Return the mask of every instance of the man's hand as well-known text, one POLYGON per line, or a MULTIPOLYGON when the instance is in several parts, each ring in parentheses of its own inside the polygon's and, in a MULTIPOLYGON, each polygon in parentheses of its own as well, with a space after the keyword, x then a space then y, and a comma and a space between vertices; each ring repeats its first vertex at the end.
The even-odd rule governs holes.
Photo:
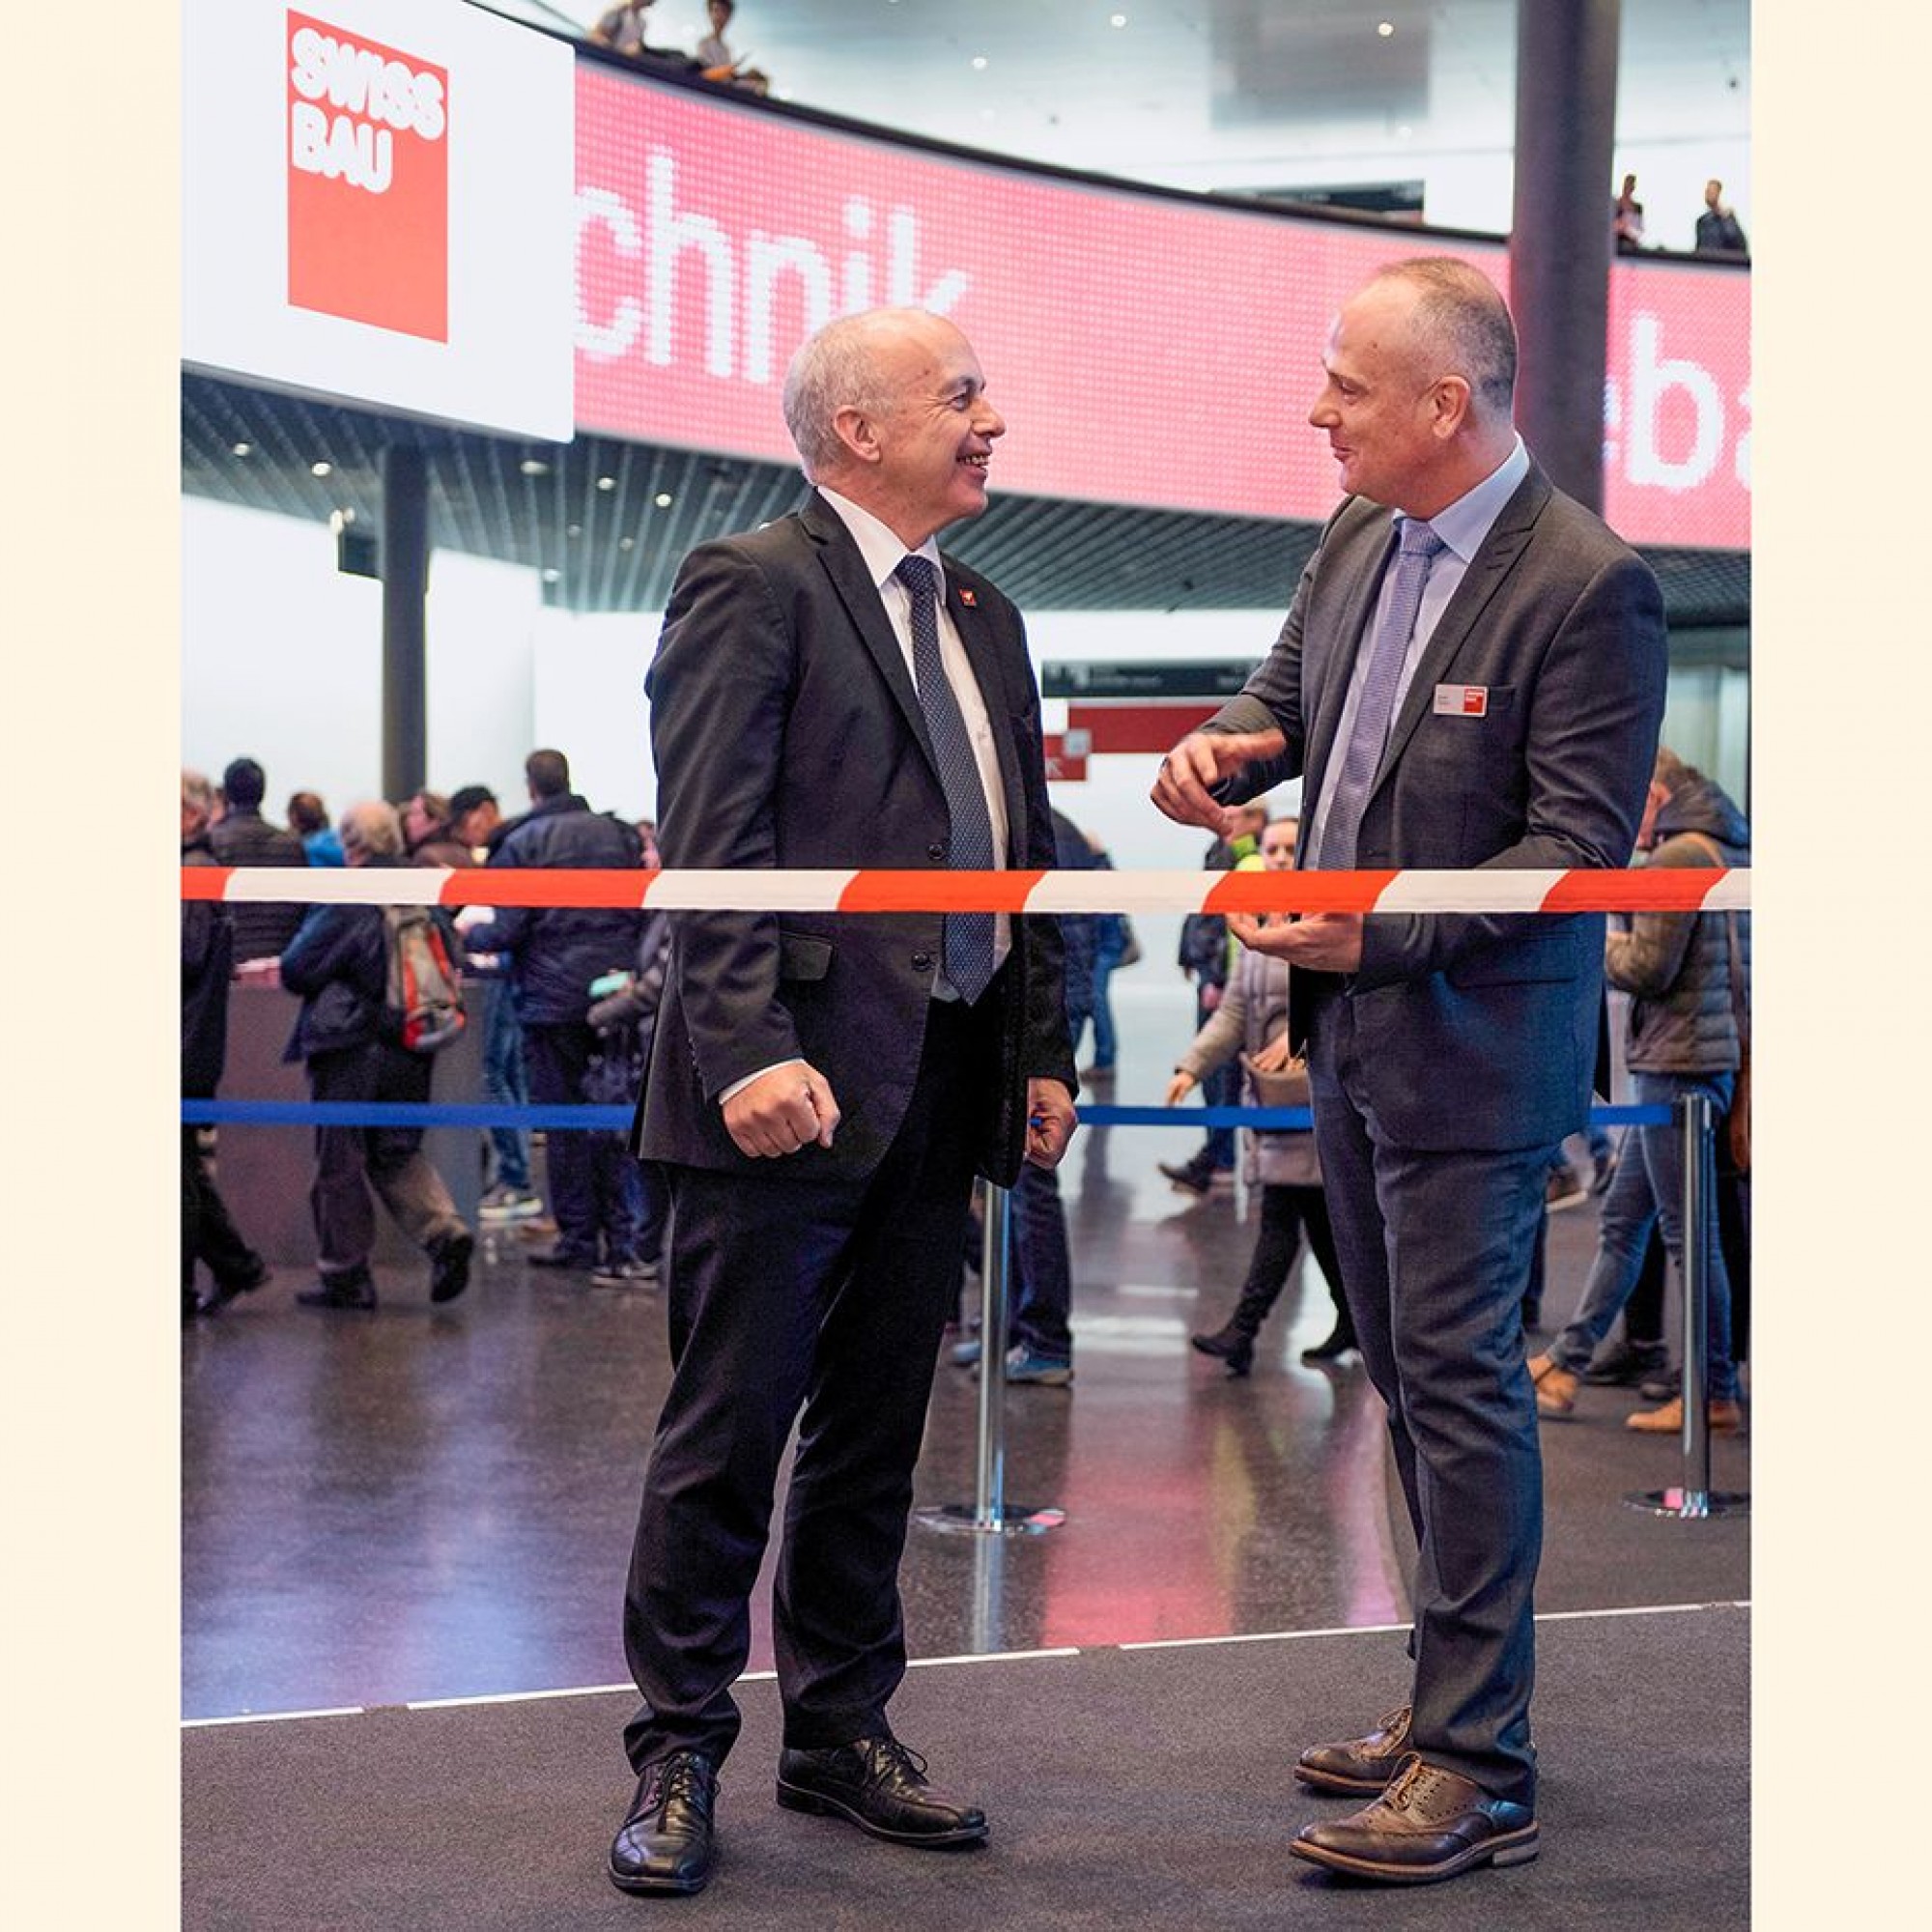
POLYGON ((775 1157, 792 1154, 810 1143, 829 1149, 840 1115, 828 1082, 811 1065, 799 1060, 768 1070, 723 1104, 724 1123, 740 1151, 752 1157, 775 1157))
POLYGON ((1070 1091, 1059 1080, 1037 1078, 1028 1081, 1028 1127, 1025 1159, 1038 1167, 1050 1170, 1056 1167, 1065 1153, 1078 1122, 1070 1091))
POLYGON ((1362 949, 1362 916, 1357 914, 1321 913, 1294 921, 1269 920, 1265 923, 1252 915, 1232 911, 1227 915, 1229 931, 1246 948, 1288 959, 1292 965, 1321 971, 1350 973, 1359 968, 1362 949))
POLYGON ((1260 1072, 1282 1072, 1289 1067, 1292 1059, 1288 1035, 1284 1032, 1265 1043, 1249 1057, 1249 1065, 1260 1072))
POLYGON ((1226 837, 1234 832, 1236 821, 1232 808, 1222 806, 1210 794, 1210 789, 1254 760, 1279 757, 1286 749, 1285 734, 1277 728, 1260 732, 1230 734, 1195 732, 1183 738, 1162 760, 1151 796, 1157 809, 1176 822, 1197 825, 1226 837))
POLYGON ((1194 1075, 1183 1069, 1177 1069, 1166 1091, 1164 1104, 1169 1107, 1178 1107, 1198 1083, 1194 1075))

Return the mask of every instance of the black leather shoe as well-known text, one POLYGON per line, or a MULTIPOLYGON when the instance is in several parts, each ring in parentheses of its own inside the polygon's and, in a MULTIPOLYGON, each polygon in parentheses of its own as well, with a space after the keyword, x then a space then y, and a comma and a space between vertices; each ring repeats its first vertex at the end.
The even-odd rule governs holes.
POLYGON ((844 1818, 868 1833, 893 1842, 927 1847, 977 1844, 985 1840, 989 1829, 982 1810, 934 1792, 925 1778, 925 1760, 891 1737, 872 1737, 830 1749, 783 1749, 776 1787, 779 1804, 787 1809, 844 1818))
POLYGON ((377 1293, 373 1280, 364 1266, 336 1273, 324 1273, 316 1287, 297 1293, 296 1300, 301 1305, 327 1310, 373 1312, 377 1309, 377 1293))
POLYGON ((259 1256, 252 1256, 250 1264, 240 1274, 226 1281, 217 1280, 213 1291, 200 1304, 200 1312, 204 1314, 215 1313, 242 1294, 253 1293, 272 1280, 272 1268, 259 1256))
POLYGON ((1483 1864, 1501 1866, 1527 1861, 1537 1856, 1539 1828, 1528 1806, 1492 1797, 1472 1781, 1408 1753, 1385 1792, 1348 1818, 1306 1826, 1289 1847, 1294 1856, 1334 1870, 1383 1883, 1413 1884, 1443 1880, 1483 1864))
POLYGON ((715 1865, 714 1816, 718 1774, 711 1760, 696 1750, 679 1750, 644 1767, 630 1809, 611 1847, 608 1868, 613 1886, 628 1893, 696 1893, 708 1883, 715 1865))
POLYGON ((475 1240, 467 1229, 458 1229, 433 1240, 428 1249, 431 1265, 430 1300, 434 1303, 444 1303, 458 1297, 467 1288, 475 1240))
POLYGON ((1157 1171, 1170 1180, 1176 1187, 1199 1197, 1208 1193, 1211 1182, 1211 1168, 1205 1162, 1191 1160, 1182 1164, 1157 1163, 1157 1171))
POLYGON ((1311 1747, 1303 1751, 1293 1771, 1295 1778, 1321 1789, 1355 1794, 1373 1794, 1384 1789, 1408 1747, 1411 1709, 1406 1705, 1381 1717, 1376 1729, 1361 1739, 1311 1747))
POLYGON ((1251 1371, 1254 1354, 1254 1338, 1231 1322, 1212 1334, 1195 1334, 1190 1336, 1190 1343, 1197 1350, 1225 1361, 1230 1377, 1245 1377, 1251 1371))
POLYGON ((1322 1341, 1302 1350, 1299 1359, 1309 1363, 1335 1360, 1358 1346, 1353 1330, 1344 1325, 1338 1325, 1322 1341))

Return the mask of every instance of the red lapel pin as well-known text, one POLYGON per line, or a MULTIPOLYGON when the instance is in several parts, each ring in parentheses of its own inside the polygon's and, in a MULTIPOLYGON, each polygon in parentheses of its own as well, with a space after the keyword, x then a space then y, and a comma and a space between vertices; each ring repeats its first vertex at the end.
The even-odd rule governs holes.
POLYGON ((975 592, 971 587, 961 586, 958 591, 959 600, 966 608, 977 609, 977 597, 975 592))

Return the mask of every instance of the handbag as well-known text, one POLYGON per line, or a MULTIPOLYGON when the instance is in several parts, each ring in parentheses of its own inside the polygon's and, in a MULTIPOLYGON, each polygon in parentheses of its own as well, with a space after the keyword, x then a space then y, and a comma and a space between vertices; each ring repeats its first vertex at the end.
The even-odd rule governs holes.
POLYGON ((1247 1053, 1240 1055, 1242 1066, 1255 1091, 1258 1104, 1265 1108, 1308 1107, 1310 1103, 1310 1084, 1305 1061, 1293 1061, 1285 1068, 1273 1071, 1259 1069, 1247 1053))

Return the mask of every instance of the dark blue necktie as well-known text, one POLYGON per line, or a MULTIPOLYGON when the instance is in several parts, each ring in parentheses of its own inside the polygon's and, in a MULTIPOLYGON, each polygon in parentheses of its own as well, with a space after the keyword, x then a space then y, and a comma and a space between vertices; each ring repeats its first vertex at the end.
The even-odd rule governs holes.
POLYGON ((1386 614, 1375 635, 1350 736, 1325 811, 1315 867, 1324 869, 1353 869, 1361 814, 1386 745, 1397 688, 1434 554, 1446 546, 1428 523, 1406 518, 1401 525, 1400 547, 1394 564, 1394 584, 1386 614))
MULTIPOLYGON (((938 629, 938 572, 926 558, 908 554, 894 573, 910 594, 915 682, 948 803, 950 821, 949 861, 953 868, 990 870, 996 867, 992 829, 979 766, 961 710, 943 668, 938 629)), ((987 913, 957 913, 945 916, 943 933, 945 976, 969 1004, 978 998, 993 976, 995 916, 987 913)))

